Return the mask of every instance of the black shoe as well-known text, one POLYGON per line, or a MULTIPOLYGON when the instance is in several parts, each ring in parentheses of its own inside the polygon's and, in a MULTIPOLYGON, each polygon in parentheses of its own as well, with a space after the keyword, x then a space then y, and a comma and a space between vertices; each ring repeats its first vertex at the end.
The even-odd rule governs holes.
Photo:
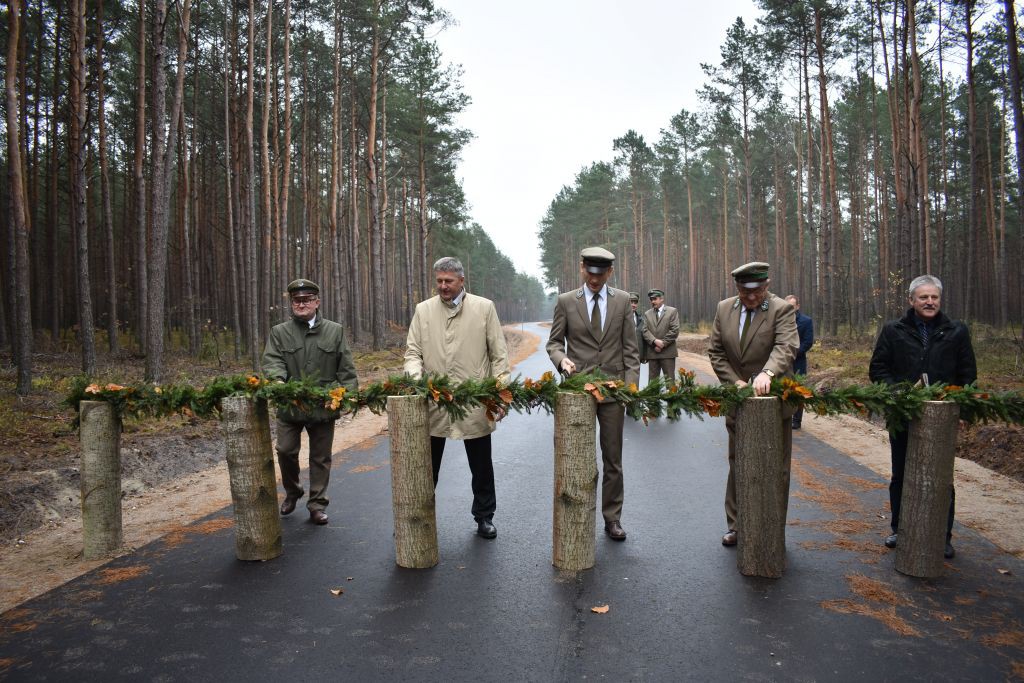
POLYGON ((897 546, 898 536, 897 532, 885 537, 884 544, 888 548, 894 548, 897 546))
POLYGON ((280 515, 285 516, 290 514, 294 511, 297 502, 301 496, 299 497, 286 496, 280 507, 280 515))
POLYGON ((496 537, 497 531, 491 520, 485 519, 480 519, 478 522, 478 528, 477 533, 482 537, 488 539, 492 539, 496 537))
POLYGON ((946 541, 944 549, 944 559, 950 559, 954 558, 956 553, 954 548, 949 541, 946 541))
POLYGON ((324 525, 328 524, 329 519, 327 514, 322 510, 314 509, 310 511, 310 521, 315 524, 320 525, 324 525))
POLYGON ((800 430, 801 428, 801 423, 799 422, 794 422, 796 421, 792 422, 792 429, 795 430, 800 430))
POLYGON ((723 535, 722 540, 722 545, 729 547, 736 546, 738 542, 738 535, 736 530, 729 529, 727 533, 723 535))
POLYGON ((615 520, 613 521, 606 522, 605 527, 606 534, 613 540, 618 541, 624 541, 627 536, 619 521, 615 520))

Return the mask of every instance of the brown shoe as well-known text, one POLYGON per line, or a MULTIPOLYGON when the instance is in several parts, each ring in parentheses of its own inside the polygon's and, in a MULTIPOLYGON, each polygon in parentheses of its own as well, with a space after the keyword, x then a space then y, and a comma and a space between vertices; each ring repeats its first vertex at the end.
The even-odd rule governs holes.
POLYGON ((285 516, 291 514, 294 510, 296 506, 298 499, 297 497, 286 496, 280 507, 280 515, 285 516))
POLYGON ((613 540, 620 541, 624 541, 627 535, 625 531, 617 520, 606 522, 605 527, 606 534, 613 540))
POLYGON ((730 529, 722 538, 722 546, 735 546, 737 543, 737 539, 738 539, 736 530, 730 529))
POLYGON ((315 509, 310 511, 310 521, 315 524, 322 525, 328 524, 328 516, 323 510, 315 509))

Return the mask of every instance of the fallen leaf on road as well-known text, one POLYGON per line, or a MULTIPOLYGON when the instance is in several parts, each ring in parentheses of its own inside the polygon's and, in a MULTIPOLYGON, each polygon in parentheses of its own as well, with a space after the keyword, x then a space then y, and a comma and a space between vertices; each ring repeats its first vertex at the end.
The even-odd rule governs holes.
POLYGON ((596 606, 591 608, 591 611, 595 613, 603 614, 608 612, 610 608, 609 605, 604 605, 602 606, 596 606))
POLYGON ((339 596, 344 593, 344 589, 343 589, 339 587, 339 588, 330 589, 330 593, 335 596, 339 596))
POLYGON ((1004 575, 1010 575, 1013 573, 1009 570, 1000 568, 996 570, 1001 574, 1004 575))
POLYGON ((347 577, 346 579, 347 581, 351 581, 355 578, 353 577, 347 577))

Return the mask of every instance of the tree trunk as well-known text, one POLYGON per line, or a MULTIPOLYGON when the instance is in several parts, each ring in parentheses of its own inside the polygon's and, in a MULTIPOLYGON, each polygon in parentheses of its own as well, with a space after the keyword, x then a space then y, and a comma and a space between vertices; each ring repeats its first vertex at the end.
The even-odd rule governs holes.
POLYGON ((554 472, 552 564, 565 571, 577 571, 593 567, 595 562, 595 524, 598 474, 596 462, 596 405, 591 395, 565 392, 559 392, 556 397, 554 435, 554 472))
POLYGON ((222 422, 235 522, 236 557, 241 560, 267 560, 275 558, 283 552, 281 523, 277 503, 277 490, 268 409, 265 400, 255 401, 247 397, 235 396, 222 399, 222 422))
POLYGON ((135 220, 136 244, 135 264, 136 330, 140 348, 145 349, 148 324, 148 243, 146 191, 146 180, 144 172, 146 137, 145 133, 146 121, 146 20, 146 0, 138 0, 139 19, 138 24, 138 56, 136 94, 135 144, 133 168, 136 213, 135 220))
POLYGON ((953 485, 953 475, 959 413, 958 405, 952 402, 927 401, 920 417, 909 424, 909 436, 899 523, 899 543, 896 550, 895 567, 901 573, 916 577, 929 578, 941 576, 951 490, 953 485))
POLYGON ((368 201, 368 228, 370 240, 371 308, 372 348, 376 350, 383 348, 385 335, 384 302, 385 291, 383 259, 383 227, 381 219, 379 201, 379 191, 376 156, 377 138, 376 132, 377 120, 380 61, 379 55, 380 45, 379 29, 380 3, 374 2, 373 32, 370 59, 370 81, 368 97, 368 112, 365 160, 368 201))
POLYGON ((1008 76, 1015 134, 1015 153, 1018 190, 1018 215, 1024 216, 1024 110, 1022 110, 1022 102, 1019 46, 1017 36, 1017 27, 1014 0, 1004 0, 1004 16, 1007 40, 1008 62, 1008 76))
POLYGON ((8 4, 8 39, 7 62, 5 70, 5 85, 8 152, 7 158, 10 205, 10 229, 13 233, 13 260, 9 255, 8 260, 14 262, 8 284, 13 291, 10 298, 15 308, 10 313, 14 326, 12 340, 15 344, 18 371, 16 391, 18 395, 27 395, 31 390, 33 341, 30 298, 29 240, 20 145, 19 101, 16 83, 18 37, 20 29, 21 0, 11 0, 8 4))
POLYGON ((405 568, 429 568, 438 564, 438 547, 427 401, 425 397, 409 396, 390 396, 387 403, 389 426, 396 563, 405 568))
POLYGON ((95 559, 107 556, 122 545, 122 512, 121 497, 120 422, 111 403, 103 401, 83 401, 79 403, 80 419, 81 461, 81 500, 83 527, 84 559, 95 559))
POLYGON ((785 565, 785 529, 788 499, 786 471, 784 459, 781 406, 777 397, 753 397, 744 401, 737 411, 735 428, 736 452, 734 468, 737 504, 738 534, 737 566, 743 575, 778 578, 782 576, 785 565))
POLYGON ((249 325, 248 345, 250 364, 253 372, 260 372, 260 351, 258 347, 260 338, 259 291, 258 263, 259 235, 256 207, 256 173, 254 127, 255 58, 254 54, 255 40, 255 24, 256 20, 254 0, 249 0, 248 26, 246 103, 245 130, 245 148, 247 156, 247 210, 246 307, 249 325))
POLYGON ((96 51, 97 73, 97 105, 98 151, 100 163, 100 170, 102 211, 105 241, 105 260, 108 307, 107 331, 108 337, 108 348, 111 354, 116 354, 120 349, 118 333, 118 311, 117 307, 118 295, 116 273, 114 232, 109 167, 107 154, 105 79, 106 70, 103 55, 105 40, 103 16, 104 2, 100 0, 97 11, 96 51))

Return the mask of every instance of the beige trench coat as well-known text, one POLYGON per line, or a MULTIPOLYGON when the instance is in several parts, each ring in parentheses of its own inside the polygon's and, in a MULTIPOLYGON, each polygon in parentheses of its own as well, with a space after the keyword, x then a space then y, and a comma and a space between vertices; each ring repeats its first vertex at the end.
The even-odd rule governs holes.
MULTIPOLYGON (((404 364, 404 371, 416 379, 427 373, 448 375, 454 382, 495 377, 501 383, 507 383, 510 372, 505 340, 493 301, 466 292, 458 308, 450 308, 438 295, 418 304, 409 328, 404 364)), ((470 439, 482 437, 494 431, 495 423, 487 419, 484 407, 472 410, 465 419, 453 423, 445 411, 430 403, 430 436, 458 439, 470 439)))

